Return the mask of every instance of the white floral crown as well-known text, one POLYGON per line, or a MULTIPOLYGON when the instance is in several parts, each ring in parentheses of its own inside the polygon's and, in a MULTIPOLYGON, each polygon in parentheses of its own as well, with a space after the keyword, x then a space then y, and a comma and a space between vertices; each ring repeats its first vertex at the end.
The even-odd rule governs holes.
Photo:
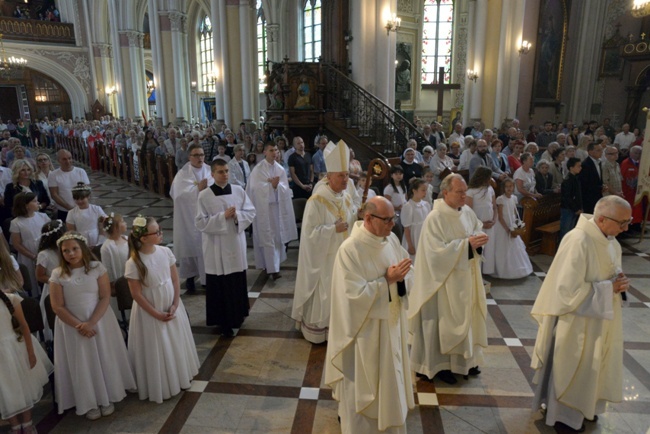
POLYGON ((90 185, 80 183, 73 187, 72 187, 71 191, 75 192, 76 191, 91 191, 91 189, 90 185))
POLYGON ((136 218, 133 221, 132 228, 132 232, 135 236, 139 238, 140 237, 145 233, 146 233, 147 227, 147 219, 145 216, 138 214, 136 218))
POLYGON ((111 228, 114 222, 114 216, 115 218, 114 212, 111 212, 109 216, 104 219, 103 227, 104 231, 110 231, 111 228))
POLYGON ((55 219, 57 220, 52 221, 57 223, 57 226, 53 228, 49 231, 45 232, 41 234, 41 237, 46 237, 53 234, 57 232, 63 227, 63 224, 62 220, 58 219, 55 219))
POLYGON ((57 240, 57 247, 60 247, 61 243, 68 240, 74 240, 81 241, 85 244, 87 245, 87 239, 83 236, 77 233, 67 233, 57 240))

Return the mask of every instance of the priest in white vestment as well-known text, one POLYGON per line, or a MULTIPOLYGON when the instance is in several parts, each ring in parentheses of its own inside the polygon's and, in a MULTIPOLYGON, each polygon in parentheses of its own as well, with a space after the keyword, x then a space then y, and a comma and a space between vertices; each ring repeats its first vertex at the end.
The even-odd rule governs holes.
POLYGON ((255 208, 241 186, 229 184, 229 165, 225 160, 218 158, 210 164, 214 184, 199 193, 195 222, 197 228, 202 234, 202 246, 206 277, 206 325, 219 327, 221 335, 232 336, 234 328, 239 328, 249 313, 249 306, 246 273, 248 267, 245 231, 252 223, 255 216, 255 208))
POLYGON ((302 222, 299 256, 292 312, 292 318, 297 321, 297 328, 301 330, 306 340, 315 344, 325 342, 327 338, 330 315, 331 276, 337 251, 342 242, 347 238, 356 218, 357 209, 347 190, 349 175, 348 169, 350 152, 346 143, 340 140, 337 146, 330 141, 323 152, 327 169, 327 176, 322 187, 316 189, 307 202, 302 222))
POLYGON ((465 204, 467 186, 461 175, 451 173, 442 182, 440 188, 443 197, 434 201, 433 209, 425 219, 419 241, 415 262, 415 275, 414 286, 410 294, 408 315, 410 332, 412 336, 411 367, 420 376, 432 380, 435 375, 450 385, 458 382, 453 374, 477 375, 481 372, 478 367, 483 361, 483 348, 487 348, 487 337, 486 322, 487 312, 485 292, 480 267, 482 246, 487 243, 488 237, 482 230, 482 224, 470 207, 465 204))
POLYGON ((209 166, 204 163, 204 151, 200 144, 193 144, 188 149, 189 162, 178 171, 173 180, 170 191, 170 196, 173 201, 173 247, 174 253, 179 263, 179 277, 186 280, 186 289, 192 292, 195 288, 194 278, 198 276, 203 286, 206 282, 201 242, 201 234, 195 225, 195 218, 196 208, 199 192, 209 187, 214 183, 209 166))
POLYGON ((411 282, 411 259, 391 230, 395 223, 395 212, 391 203, 383 197, 374 197, 367 202, 363 221, 355 223, 350 236, 340 247, 335 259, 332 279, 331 310, 328 345, 325 363, 325 383, 333 389, 333 398, 339 402, 338 413, 343 434, 406 433, 406 421, 408 410, 414 408, 413 389, 409 367, 409 356, 407 346, 407 290, 411 282))
POLYGON ((540 290, 531 313, 539 325, 531 366, 537 371, 533 381, 538 385, 535 394, 534 409, 546 404, 545 423, 550 426, 560 422, 575 430, 582 430, 584 419, 595 421, 596 415, 605 412, 605 403, 622 401, 623 348, 621 294, 629 288, 629 280, 621 271, 621 247, 614 237, 627 229, 631 219, 631 208, 627 201, 613 194, 598 200, 593 216, 582 214, 575 228, 564 237, 540 290))
POLYGON ((275 280, 280 277, 280 264, 286 260, 286 253, 285 244, 298 238, 294 212, 292 202, 292 192, 289 186, 285 170, 280 164, 275 161, 278 150, 274 143, 270 142, 264 146, 265 158, 254 166, 247 184, 246 191, 253 203, 256 210, 256 217, 253 222, 253 232, 254 254, 257 269, 263 269, 275 280))

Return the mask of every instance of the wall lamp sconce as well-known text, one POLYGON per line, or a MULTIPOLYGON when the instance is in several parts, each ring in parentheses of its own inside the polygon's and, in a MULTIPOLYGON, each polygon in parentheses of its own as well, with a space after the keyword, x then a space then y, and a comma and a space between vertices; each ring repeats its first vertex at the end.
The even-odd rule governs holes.
POLYGON ((400 28, 401 24, 401 18, 400 18, 396 16, 398 15, 394 14, 387 20, 385 27, 387 31, 387 37, 391 31, 395 32, 400 28))
POLYGON ((520 55, 524 54, 522 55, 528 54, 529 51, 532 45, 529 41, 525 40, 523 40, 518 51, 520 55))
POLYGON ((116 86, 111 86, 113 87, 106 87, 105 89, 106 95, 110 96, 114 95, 119 92, 118 91, 116 86))
POLYGON ((467 71, 467 77, 468 79, 474 81, 472 82, 476 82, 479 76, 477 72, 478 71, 476 71, 469 69, 467 71))
POLYGON ((195 81, 191 81, 191 89, 196 90, 197 86, 197 82, 195 81))
POLYGON ((147 89, 148 93, 150 93, 155 89, 155 85, 153 80, 148 80, 146 84, 147 89))

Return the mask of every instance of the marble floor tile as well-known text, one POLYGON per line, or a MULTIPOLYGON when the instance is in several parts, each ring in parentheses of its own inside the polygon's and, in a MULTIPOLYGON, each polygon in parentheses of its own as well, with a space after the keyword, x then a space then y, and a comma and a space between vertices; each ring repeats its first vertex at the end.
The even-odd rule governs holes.
POLYGON ((235 395, 215 393, 203 393, 194 407, 186 422, 186 426, 191 426, 194 431, 189 431, 198 433, 202 431, 197 428, 222 430, 217 432, 235 432, 241 421, 242 417, 251 397, 244 395, 235 395))
POLYGON ((266 397, 259 397, 255 396, 249 398, 238 427, 238 430, 249 430, 250 432, 269 433, 290 433, 298 401, 299 400, 290 398, 266 397))

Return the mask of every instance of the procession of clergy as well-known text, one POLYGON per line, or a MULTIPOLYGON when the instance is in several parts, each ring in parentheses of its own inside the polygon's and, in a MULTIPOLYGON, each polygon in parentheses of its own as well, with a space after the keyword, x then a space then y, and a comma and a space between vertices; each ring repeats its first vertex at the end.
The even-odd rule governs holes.
MULTIPOLYGON (((441 182, 441 193, 424 221, 414 261, 392 230, 397 217, 391 201, 376 195, 363 205, 348 172, 350 153, 345 142, 327 144, 323 152, 328 174, 315 185, 302 217, 298 267, 292 316, 306 339, 316 345, 327 341, 325 380, 339 404, 338 413, 343 433, 405 433, 407 412, 414 407, 413 374, 427 382, 435 377, 450 384, 479 374, 488 341, 486 295, 480 266, 482 247, 489 241, 480 221, 465 203, 467 185, 459 174, 451 174, 441 182)), ((605 402, 622 400, 622 347, 621 294, 630 285, 621 268, 621 248, 615 238, 630 223, 630 205, 614 194, 599 200, 593 216, 582 214, 575 229, 563 239, 531 312, 540 326, 532 359, 536 387, 534 409, 544 411, 546 425, 562 424, 570 430, 581 431, 605 411, 605 402)), ((264 158, 249 173, 234 158, 229 162, 216 158, 209 166, 203 162, 203 150, 198 144, 189 147, 190 164, 186 164, 174 178, 171 195, 174 200, 174 246, 180 265, 180 278, 191 280, 198 275, 206 288, 206 323, 219 327, 222 336, 231 336, 248 315, 247 285, 246 230, 252 225, 255 265, 274 279, 281 278, 280 265, 286 258, 286 243, 298 238, 292 201, 292 192, 276 146, 270 142, 264 148, 264 158)))

